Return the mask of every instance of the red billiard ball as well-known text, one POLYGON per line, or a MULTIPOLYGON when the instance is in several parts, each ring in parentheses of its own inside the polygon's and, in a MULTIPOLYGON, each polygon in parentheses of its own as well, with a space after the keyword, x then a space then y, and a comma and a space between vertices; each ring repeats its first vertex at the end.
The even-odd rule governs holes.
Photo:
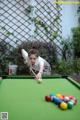
POLYGON ((74 99, 76 97, 73 96, 69 96, 70 99, 74 99))
POLYGON ((45 96, 45 100, 48 102, 52 101, 51 100, 51 97, 49 96, 45 96))

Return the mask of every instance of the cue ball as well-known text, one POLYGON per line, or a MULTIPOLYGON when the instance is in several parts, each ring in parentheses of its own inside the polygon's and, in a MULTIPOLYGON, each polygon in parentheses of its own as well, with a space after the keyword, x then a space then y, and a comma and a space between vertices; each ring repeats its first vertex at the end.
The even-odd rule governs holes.
POLYGON ((37 79, 38 83, 42 83, 42 79, 38 79, 38 81, 37 79))

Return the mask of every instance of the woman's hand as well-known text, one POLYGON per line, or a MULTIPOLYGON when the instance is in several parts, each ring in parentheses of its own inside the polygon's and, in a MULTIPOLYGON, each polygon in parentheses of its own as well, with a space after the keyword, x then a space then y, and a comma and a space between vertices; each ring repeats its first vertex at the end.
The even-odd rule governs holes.
POLYGON ((35 77, 36 80, 41 79, 42 75, 43 74, 39 73, 36 75, 36 79, 35 77))

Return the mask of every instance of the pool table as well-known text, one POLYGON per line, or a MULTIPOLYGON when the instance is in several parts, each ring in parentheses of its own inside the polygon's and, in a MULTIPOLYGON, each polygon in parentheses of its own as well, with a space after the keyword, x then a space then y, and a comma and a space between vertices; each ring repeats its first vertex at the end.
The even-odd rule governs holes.
POLYGON ((40 84, 37 83, 36 80, 33 79, 33 77, 19 76, 3 76, 1 81, 0 79, 0 112, 8 112, 8 120, 80 120, 80 85, 77 83, 72 79, 67 77, 68 76, 52 77, 45 77, 43 78, 43 82, 40 84), (72 108, 74 109, 68 110, 62 110, 55 105, 55 104, 50 102, 46 102, 44 98, 45 96, 51 94, 51 93, 55 93, 53 94, 60 93, 66 95, 72 95, 76 97, 78 101, 78 103, 72 108))

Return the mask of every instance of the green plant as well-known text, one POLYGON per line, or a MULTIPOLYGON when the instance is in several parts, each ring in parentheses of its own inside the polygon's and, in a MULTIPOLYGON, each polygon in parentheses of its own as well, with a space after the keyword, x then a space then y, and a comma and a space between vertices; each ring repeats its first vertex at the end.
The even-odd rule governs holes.
POLYGON ((74 58, 80 58, 80 27, 74 27, 76 28, 72 28, 72 41, 74 54, 74 58))
POLYGON ((38 18, 34 18, 34 22, 36 27, 35 33, 39 32, 38 31, 38 27, 41 27, 45 30, 46 34, 50 40, 51 41, 52 41, 57 38, 58 34, 58 30, 56 31, 51 31, 50 32, 49 27, 51 27, 38 18))
POLYGON ((38 18, 34 18, 34 22, 37 28, 39 26, 44 28, 45 31, 48 32, 48 28, 47 24, 43 22, 43 21, 38 18))
POLYGON ((80 58, 77 58, 73 60, 73 69, 75 73, 79 74, 80 72, 80 58))
POLYGON ((53 31, 55 32, 52 32, 50 37, 50 41, 52 41, 57 38, 58 34, 58 31, 53 31))
POLYGON ((2 28, 1 26, 1 32, 5 35, 3 36, 9 37, 11 34, 13 37, 14 33, 9 31, 3 26, 2 28))
POLYGON ((71 42, 70 37, 66 38, 68 39, 64 39, 61 41, 62 51, 62 59, 66 60, 71 57, 72 53, 72 40, 71 42))
POLYGON ((4 38, 2 39, 0 39, 0 74, 7 74, 8 73, 7 68, 8 68, 9 60, 6 59, 7 57, 10 53, 10 47, 11 47, 9 43, 7 43, 6 39, 9 38, 9 37, 11 34, 13 37, 14 33, 13 33, 8 30, 3 26, 4 27, 1 27, 0 31, 4 36, 4 38))
POLYGON ((3 75, 8 74, 8 68, 9 62, 10 61, 6 60, 6 56, 4 56, 0 58, 0 75, 3 75))
POLYGON ((67 60, 66 62, 63 58, 62 60, 58 62, 57 67, 57 71, 59 74, 66 75, 70 75, 73 71, 73 64, 72 60, 67 60))
MULTIPOLYGON (((51 29, 52 26, 54 27, 55 24, 55 26, 58 25, 58 20, 60 19, 60 15, 58 12, 57 16, 55 13, 55 18, 53 18, 53 22, 52 23, 54 24, 51 25, 48 25, 45 21, 44 23, 44 19, 43 21, 42 19, 38 17, 39 18, 35 17, 36 18, 32 17, 31 17, 30 13, 32 12, 33 8, 33 6, 29 5, 25 10, 27 15, 28 15, 29 18, 32 23, 33 21, 36 27, 34 32, 37 34, 38 34, 38 30, 40 27, 44 29, 46 35, 50 41, 52 41, 57 38, 58 34, 58 30, 55 31, 51 29), (50 28, 50 31, 49 29, 50 28)), ((50 12, 47 13, 50 14, 50 12)), ((58 7, 57 8, 58 10, 58 7)), ((39 34, 40 34, 40 33, 39 32, 39 34)))

